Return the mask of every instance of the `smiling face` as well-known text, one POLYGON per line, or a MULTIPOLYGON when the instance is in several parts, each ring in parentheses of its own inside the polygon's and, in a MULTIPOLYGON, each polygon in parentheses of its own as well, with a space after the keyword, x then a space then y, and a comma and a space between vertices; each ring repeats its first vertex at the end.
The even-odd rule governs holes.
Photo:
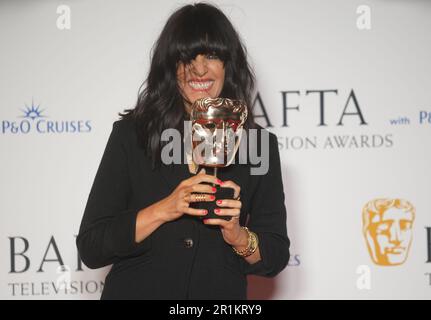
POLYGON ((216 98, 220 96, 224 84, 225 74, 224 63, 216 55, 209 55, 198 54, 189 64, 179 63, 177 69, 177 77, 178 85, 183 96, 187 112, 190 113, 190 107, 198 99, 207 97, 216 98))

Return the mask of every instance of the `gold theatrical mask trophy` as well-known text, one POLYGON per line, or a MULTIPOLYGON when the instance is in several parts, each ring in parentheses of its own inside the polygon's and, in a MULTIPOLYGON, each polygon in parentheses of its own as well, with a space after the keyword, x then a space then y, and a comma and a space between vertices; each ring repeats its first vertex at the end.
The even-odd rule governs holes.
MULTIPOLYGON (((194 163, 200 167, 205 167, 208 175, 212 169, 214 176, 217 176, 217 170, 230 165, 234 159, 240 143, 242 134, 243 126, 247 118, 248 110, 244 102, 240 100, 234 100, 226 98, 203 98, 198 100, 193 104, 191 112, 191 122, 192 158, 194 163)), ((219 207, 214 202, 219 199, 226 199, 233 198, 234 190, 231 188, 223 188, 217 185, 212 185, 218 189, 215 194, 216 200, 210 202, 197 202, 191 203, 191 207, 208 210, 208 214, 202 219, 213 218, 221 218, 229 220, 231 216, 219 216, 214 213, 214 209, 219 207)))

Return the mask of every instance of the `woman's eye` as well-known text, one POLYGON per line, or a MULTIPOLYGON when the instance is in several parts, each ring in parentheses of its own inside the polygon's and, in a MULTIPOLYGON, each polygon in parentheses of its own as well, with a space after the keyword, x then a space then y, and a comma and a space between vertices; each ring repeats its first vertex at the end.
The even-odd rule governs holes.
POLYGON ((219 57, 215 54, 207 54, 206 57, 208 59, 213 59, 211 60, 215 59, 219 59, 219 57))

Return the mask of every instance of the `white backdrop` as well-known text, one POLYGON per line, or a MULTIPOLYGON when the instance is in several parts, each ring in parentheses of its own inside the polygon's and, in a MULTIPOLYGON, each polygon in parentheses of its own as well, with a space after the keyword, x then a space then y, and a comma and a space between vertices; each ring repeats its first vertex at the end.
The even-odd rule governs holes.
MULTIPOLYGON (((431 295, 431 167, 431 44, 431 3, 427 1, 358 1, 352 0, 314 1, 261 1, 214 1, 232 20, 243 38, 256 71, 261 102, 255 105, 256 114, 261 114, 264 106, 270 119, 259 118, 258 122, 278 134, 288 214, 287 225, 292 244, 290 265, 274 280, 250 276, 249 297, 253 299, 412 298, 429 299, 431 295), (414 206, 416 214, 412 226, 400 231, 401 237, 412 239, 406 260, 402 265, 383 266, 372 262, 362 231, 362 208, 372 199, 405 199, 414 206), (325 94, 323 107, 317 90, 334 90, 325 94)), ((1 154, 0 177, 0 299, 99 299, 106 270, 90 270, 78 263, 75 239, 89 191, 110 131, 119 111, 134 105, 139 86, 147 74, 151 47, 170 13, 186 1, 39 1, 0 1, 0 146, 1 154), (68 288, 63 280, 70 280, 68 288)))

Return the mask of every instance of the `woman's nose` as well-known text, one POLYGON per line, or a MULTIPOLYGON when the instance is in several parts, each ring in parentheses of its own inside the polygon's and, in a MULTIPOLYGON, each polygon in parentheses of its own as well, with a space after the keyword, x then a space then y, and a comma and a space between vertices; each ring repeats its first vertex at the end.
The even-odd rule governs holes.
POLYGON ((200 77, 206 74, 208 70, 207 69, 206 59, 202 55, 198 55, 192 62, 191 66, 193 67, 191 69, 193 73, 200 77))

